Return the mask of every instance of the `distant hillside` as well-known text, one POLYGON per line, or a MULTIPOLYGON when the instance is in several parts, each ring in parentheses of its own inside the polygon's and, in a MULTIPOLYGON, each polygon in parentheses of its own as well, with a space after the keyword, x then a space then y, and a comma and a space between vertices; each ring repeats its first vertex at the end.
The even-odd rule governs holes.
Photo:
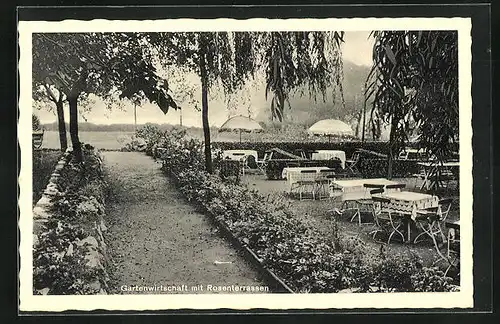
MULTIPOLYGON (((325 102, 320 94, 317 95, 316 101, 310 97, 306 88, 302 96, 297 94, 290 98, 291 109, 286 109, 285 114, 285 120, 290 122, 303 124, 308 127, 318 120, 331 118, 340 119, 350 123, 356 113, 362 108, 364 98, 363 93, 363 88, 365 80, 370 70, 370 66, 360 66, 348 61, 344 61, 344 71, 343 90, 345 102, 345 109, 343 108, 340 94, 337 90, 335 102, 332 95, 333 89, 327 90, 327 97, 325 102)), ((270 108, 268 107, 260 112, 258 119, 263 120, 270 119, 270 108)))

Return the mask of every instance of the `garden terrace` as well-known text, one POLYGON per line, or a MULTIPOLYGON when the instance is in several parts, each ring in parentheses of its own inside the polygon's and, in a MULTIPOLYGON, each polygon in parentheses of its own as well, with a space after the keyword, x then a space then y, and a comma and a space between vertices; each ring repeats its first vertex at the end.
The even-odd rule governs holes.
POLYGON ((203 151, 201 143, 192 140, 188 141, 178 137, 177 134, 167 134, 161 142, 161 147, 168 153, 161 156, 163 160, 163 167, 167 174, 175 178, 180 190, 186 197, 206 213, 212 215, 227 228, 241 244, 251 249, 265 267, 271 270, 296 292, 335 292, 345 289, 356 291, 401 291, 446 290, 455 289, 450 283, 453 279, 443 276, 442 270, 430 268, 436 258, 432 251, 432 246, 412 246, 404 245, 393 250, 376 242, 369 242, 358 227, 351 227, 343 220, 337 218, 329 211, 333 206, 326 201, 312 201, 307 205, 302 201, 291 200, 279 189, 274 191, 270 188, 282 186, 282 182, 269 182, 261 179, 262 175, 245 175, 242 179, 244 186, 223 180, 217 175, 211 175, 203 172, 203 151), (429 287, 431 281, 436 281, 429 287))

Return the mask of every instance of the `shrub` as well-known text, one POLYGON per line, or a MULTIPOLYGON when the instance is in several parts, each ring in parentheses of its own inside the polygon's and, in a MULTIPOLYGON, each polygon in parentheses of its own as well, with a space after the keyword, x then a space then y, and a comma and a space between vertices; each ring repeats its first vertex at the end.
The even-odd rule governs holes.
POLYGON ((32 130, 35 131, 40 131, 41 129, 41 124, 40 120, 38 116, 34 114, 32 114, 32 130))
POLYGON ((100 233, 96 227, 100 222, 104 213, 104 194, 106 187, 102 172, 100 158, 91 147, 83 146, 84 163, 80 166, 71 162, 61 174, 59 185, 62 194, 52 198, 53 208, 51 217, 48 218, 43 231, 38 233, 33 252, 33 270, 34 294, 47 289, 49 294, 89 294, 100 293, 102 287, 106 287, 107 274, 101 264, 95 264, 89 261, 89 255, 98 255, 104 251, 96 251, 98 245, 95 237, 99 238, 100 233), (95 241, 97 245, 89 244, 95 241))
MULTIPOLYGON (((358 169, 364 177, 370 178, 377 177, 386 177, 388 168, 388 162, 387 158, 380 159, 366 158, 361 158, 360 160, 358 169)), ((406 177, 418 173, 418 162, 414 160, 393 160, 393 169, 392 173, 393 177, 406 177)))
POLYGON ((146 143, 144 150, 148 155, 153 155, 153 148, 155 144, 159 143, 164 134, 163 133, 159 128, 159 127, 154 125, 148 124, 146 124, 146 125, 137 130, 136 135, 137 138, 139 138, 143 139, 146 143))

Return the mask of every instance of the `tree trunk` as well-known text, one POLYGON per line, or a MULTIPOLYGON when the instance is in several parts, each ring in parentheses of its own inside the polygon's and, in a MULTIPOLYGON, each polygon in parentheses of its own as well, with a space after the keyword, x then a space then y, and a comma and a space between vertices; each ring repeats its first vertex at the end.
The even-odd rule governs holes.
POLYGON ((393 118, 391 118, 391 123, 390 136, 389 145, 388 164, 387 177, 390 181, 392 179, 393 171, 394 152, 395 142, 394 144, 395 138, 395 134, 397 123, 397 119, 393 118))
POLYGON ((367 101, 366 97, 363 104, 362 127, 362 142, 363 144, 365 140, 365 136, 366 120, 366 111, 367 101))
POLYGON ((77 105, 78 95, 74 96, 68 97, 70 116, 70 123, 69 125, 70 129, 70 133, 73 150, 73 154, 77 162, 82 162, 83 160, 82 152, 78 132, 78 116, 77 105))
POLYGON ((213 173, 212 158, 211 151, 211 147, 210 130, 208 116, 208 77, 206 69, 205 52, 205 43, 202 34, 201 36, 200 45, 201 49, 200 62, 200 66, 202 98, 202 121, 204 137, 205 164, 206 171, 209 173, 213 173))
POLYGON ((56 103, 56 108, 58 120, 58 127, 60 143, 61 151, 66 151, 67 147, 67 138, 65 121, 64 117, 63 102, 61 96, 58 101, 56 103))
POLYGON ((204 136, 205 150, 205 162, 206 170, 209 174, 213 172, 211 152, 211 146, 210 131, 208 117, 208 94, 207 85, 202 83, 202 120, 204 136))

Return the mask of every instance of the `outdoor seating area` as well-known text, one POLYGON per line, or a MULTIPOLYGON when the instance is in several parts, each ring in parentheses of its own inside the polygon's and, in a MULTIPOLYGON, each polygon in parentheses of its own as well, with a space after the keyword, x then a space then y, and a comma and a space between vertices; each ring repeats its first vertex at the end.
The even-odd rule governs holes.
MULTIPOLYGON (((458 207, 454 199, 437 193, 436 188, 448 188, 451 182, 455 183, 454 188, 458 189, 458 172, 459 162, 447 162, 440 165, 424 159, 418 151, 406 150, 404 159, 401 154, 398 158, 409 160, 416 159, 415 163, 422 167, 420 173, 406 177, 389 179, 383 177, 363 178, 359 169, 363 156, 380 158, 377 152, 360 149, 356 149, 348 158, 343 150, 316 150, 311 152, 309 160, 277 148, 266 152, 261 160, 257 159, 255 167, 264 171, 268 165, 283 163, 282 168, 278 167, 280 174, 276 179, 265 178, 263 172, 248 174, 243 181, 264 193, 281 193, 294 204, 307 205, 310 210, 317 210, 316 205, 327 206, 321 210, 325 214, 311 215, 314 219, 320 217, 350 223, 358 227, 359 233, 366 233, 367 239, 378 244, 413 246, 418 249, 432 249, 436 258, 433 262, 443 261, 456 262, 459 248, 458 228, 459 216, 455 211, 458 207), (334 161, 338 162, 337 168, 321 165, 321 161, 325 162, 334 161), (282 179, 277 183, 270 180, 282 179), (277 156, 290 159, 276 159, 277 156), (455 215, 450 218, 451 209, 455 215)), ((255 153, 251 150, 238 152, 243 153, 253 161, 255 153)), ((225 154, 235 156, 235 151, 226 151, 225 154)), ((242 175, 247 166, 243 163, 242 175)), ((244 156, 241 161, 248 161, 244 156)), ((458 192, 453 196, 458 197, 458 192)))

